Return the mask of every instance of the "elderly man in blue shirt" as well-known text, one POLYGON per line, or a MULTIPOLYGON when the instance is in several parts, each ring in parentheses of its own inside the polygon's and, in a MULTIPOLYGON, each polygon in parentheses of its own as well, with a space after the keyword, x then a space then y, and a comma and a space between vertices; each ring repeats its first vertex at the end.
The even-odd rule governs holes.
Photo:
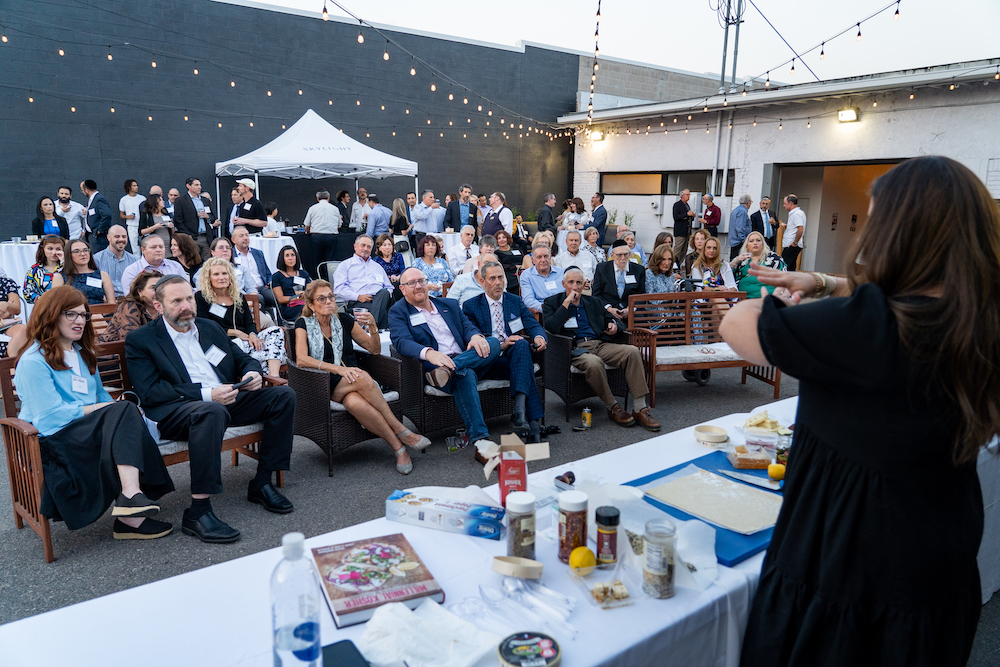
POLYGON ((537 244, 533 247, 532 256, 535 265, 523 272, 520 277, 521 298, 525 305, 534 313, 541 313, 543 308, 542 302, 548 297, 563 291, 561 283, 563 278, 564 268, 551 266, 551 252, 548 246, 543 244, 537 244))
POLYGON ((374 194, 368 194, 368 200, 370 209, 367 219, 367 226, 366 233, 374 239, 378 238, 382 233, 391 233, 390 228, 391 210, 380 204, 378 195, 374 194))
POLYGON ((371 254, 374 243, 371 237, 365 233, 357 237, 354 245, 355 255, 339 264, 334 274, 334 293, 345 301, 348 312, 357 307, 367 308, 376 321, 379 330, 388 329, 388 309, 392 302, 391 297, 393 287, 385 271, 378 263, 371 259, 371 254))
POLYGON ((730 216, 728 237, 730 249, 730 262, 740 254, 740 250, 742 246, 752 229, 750 217, 748 211, 751 205, 752 200, 749 194, 745 194, 739 197, 739 205, 735 207, 730 216))

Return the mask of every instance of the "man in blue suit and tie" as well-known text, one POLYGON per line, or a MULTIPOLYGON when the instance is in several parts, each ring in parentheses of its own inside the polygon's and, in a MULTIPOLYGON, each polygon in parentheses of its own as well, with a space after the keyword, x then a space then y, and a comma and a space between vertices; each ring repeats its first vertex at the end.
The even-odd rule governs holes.
POLYGON ((495 338, 486 338, 463 312, 454 299, 428 297, 427 280, 419 269, 411 268, 402 273, 399 286, 404 298, 389 308, 389 326, 392 345, 402 356, 422 360, 428 383, 452 394, 471 441, 481 453, 492 444, 484 419, 477 389, 478 380, 485 375, 500 353, 500 342, 495 338))
POLYGON ((505 292, 504 269, 498 262, 492 261, 484 264, 480 270, 484 283, 485 292, 470 299, 463 306, 464 313, 479 330, 499 341, 501 354, 489 371, 489 377, 510 380, 510 389, 514 402, 514 409, 511 419, 511 427, 518 432, 528 431, 532 442, 541 442, 539 422, 545 414, 537 390, 529 341, 533 341, 539 351, 544 350, 547 340, 544 330, 532 313, 518 296, 505 292))
POLYGON ((599 234, 597 241, 599 246, 604 243, 607 218, 607 211, 603 204, 605 195, 599 192, 594 194, 591 200, 592 212, 591 217, 591 221, 587 226, 594 227, 598 230, 599 234))

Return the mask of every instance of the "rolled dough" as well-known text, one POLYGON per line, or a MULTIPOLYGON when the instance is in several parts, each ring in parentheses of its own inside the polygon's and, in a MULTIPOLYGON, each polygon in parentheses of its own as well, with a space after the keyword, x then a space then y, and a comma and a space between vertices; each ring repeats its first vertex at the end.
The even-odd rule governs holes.
POLYGON ((652 497, 713 524, 741 534, 748 535, 772 527, 775 523, 782 504, 782 496, 729 480, 710 472, 702 470, 696 473, 676 479, 645 492, 652 497))

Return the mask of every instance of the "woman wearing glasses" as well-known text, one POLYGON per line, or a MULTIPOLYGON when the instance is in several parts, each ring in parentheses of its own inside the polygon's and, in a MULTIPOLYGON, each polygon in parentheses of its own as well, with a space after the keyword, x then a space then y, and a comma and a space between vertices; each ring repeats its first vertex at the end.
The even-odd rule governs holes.
POLYGON ((89 304, 116 303, 112 281, 107 273, 99 270, 93 258, 89 244, 82 240, 75 240, 68 243, 69 259, 65 264, 61 273, 54 276, 53 282, 54 286, 66 284, 74 287, 84 294, 89 304))
POLYGON ((388 442, 396 454, 396 470, 405 475, 412 471, 412 463, 407 453, 405 445, 422 450, 431 444, 428 439, 407 429, 393 414, 378 385, 367 372, 357 367, 353 343, 356 342, 371 354, 381 354, 381 343, 374 318, 370 313, 364 313, 360 323, 348 313, 337 313, 337 305, 332 286, 326 280, 314 280, 307 285, 304 294, 305 306, 300 317, 295 321, 295 363, 301 368, 312 368, 330 373, 332 401, 342 404, 365 428, 388 442))
POLYGON ((40 510, 45 516, 64 521, 71 531, 94 523, 114 501, 114 539, 149 539, 163 537, 172 531, 171 524, 150 518, 160 510, 155 500, 174 488, 162 459, 137 407, 127 401, 113 401, 96 373, 95 336, 86 299, 80 291, 70 286, 57 286, 38 298, 28 325, 29 346, 19 359, 14 377, 22 407, 17 417, 32 424, 38 431, 44 477, 40 510))

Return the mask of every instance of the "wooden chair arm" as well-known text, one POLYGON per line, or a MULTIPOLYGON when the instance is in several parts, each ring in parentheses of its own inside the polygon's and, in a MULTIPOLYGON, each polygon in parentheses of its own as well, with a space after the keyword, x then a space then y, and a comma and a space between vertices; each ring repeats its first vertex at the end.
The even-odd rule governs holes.
POLYGON ((287 380, 283 379, 283 378, 266 375, 263 375, 262 377, 265 384, 273 386, 284 386, 288 384, 287 380))
POLYGON ((40 432, 32 424, 18 418, 4 418, 0 419, 0 425, 6 426, 14 429, 19 432, 25 437, 37 436, 40 432))

